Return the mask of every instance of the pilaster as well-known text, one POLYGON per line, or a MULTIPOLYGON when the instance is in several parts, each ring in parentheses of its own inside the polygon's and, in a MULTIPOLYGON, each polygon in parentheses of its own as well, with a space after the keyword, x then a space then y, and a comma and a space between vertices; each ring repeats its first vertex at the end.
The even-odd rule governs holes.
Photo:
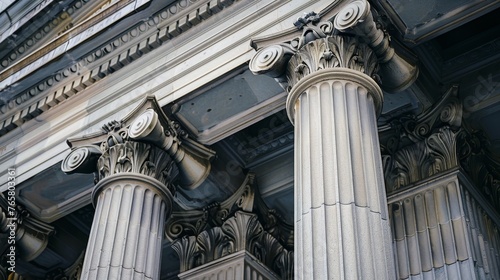
POLYGON ((187 138, 186 134, 163 114, 154 97, 148 97, 132 112, 120 122, 114 121, 105 125, 101 133, 68 140, 70 146, 76 145, 62 163, 61 169, 67 173, 94 173, 96 185, 92 194, 92 200, 96 209, 82 270, 82 279, 159 279, 161 252, 165 223, 172 211, 173 196, 176 186, 195 188, 207 177, 210 170, 209 160, 213 156, 213 152, 187 138))
POLYGON ((408 279, 414 277, 456 279, 495 279, 499 273, 499 234, 500 216, 493 206, 498 198, 493 185, 487 183, 494 181, 495 175, 487 170, 496 169, 494 164, 484 165, 487 151, 482 150, 480 137, 469 132, 462 125, 462 106, 457 97, 458 87, 453 85, 435 106, 418 116, 407 116, 391 123, 391 129, 382 127, 381 131, 383 158, 394 249, 398 279, 408 279))

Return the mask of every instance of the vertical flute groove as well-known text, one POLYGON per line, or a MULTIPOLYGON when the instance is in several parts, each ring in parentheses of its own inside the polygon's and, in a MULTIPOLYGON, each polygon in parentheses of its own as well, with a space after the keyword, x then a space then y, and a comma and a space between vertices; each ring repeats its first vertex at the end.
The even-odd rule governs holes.
POLYGON ((145 186, 123 182, 119 182, 111 186, 107 186, 100 194, 96 206, 96 217, 94 221, 92 233, 89 240, 88 251, 91 255, 86 261, 87 273, 82 275, 82 279, 156 279, 159 275, 159 268, 156 264, 156 258, 161 258, 161 241, 165 219, 166 206, 163 196, 145 186))

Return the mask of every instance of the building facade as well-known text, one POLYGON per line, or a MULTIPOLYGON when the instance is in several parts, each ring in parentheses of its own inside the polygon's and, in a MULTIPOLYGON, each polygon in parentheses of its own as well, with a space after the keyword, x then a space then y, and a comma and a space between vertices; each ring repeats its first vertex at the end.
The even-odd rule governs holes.
POLYGON ((500 117, 500 3, 496 1, 409 1, 198 0, 105 0, 22 1, 8 0, 0 3, 0 222, 0 279, 500 279, 500 137, 497 121, 500 117))

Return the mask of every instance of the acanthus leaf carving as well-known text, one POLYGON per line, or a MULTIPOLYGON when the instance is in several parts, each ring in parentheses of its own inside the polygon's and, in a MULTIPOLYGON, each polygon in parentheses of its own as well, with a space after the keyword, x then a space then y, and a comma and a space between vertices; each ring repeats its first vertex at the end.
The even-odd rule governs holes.
POLYGON ((252 254, 264 263, 269 264, 274 264, 278 263, 283 250, 285 250, 281 244, 269 233, 265 233, 261 235, 259 242, 256 242, 253 248, 252 254))
POLYGON ((430 135, 424 140, 403 148, 392 154, 383 156, 384 162, 386 186, 388 193, 394 192, 400 188, 419 181, 444 171, 459 167, 457 144, 459 138, 463 131, 454 132, 448 127, 443 127, 436 132, 430 135))
POLYGON ((197 237, 197 241, 200 259, 198 260, 197 265, 201 265, 212 261, 225 256, 230 253, 229 244, 226 237, 224 233, 220 227, 215 227, 208 230, 201 232, 197 237))
POLYGON ((95 173, 95 183, 112 175, 126 173, 142 174, 155 179, 167 186, 170 192, 174 194, 176 185, 187 188, 195 188, 205 180, 210 171, 210 161, 214 156, 214 152, 189 138, 179 125, 168 118, 163 112, 154 96, 148 96, 130 113, 120 121, 111 121, 103 125, 101 132, 91 134, 78 138, 68 139, 68 143, 71 147, 75 146, 72 151, 64 160, 61 166, 62 170, 67 173, 95 173))
POLYGON ((235 252, 249 248, 252 253, 255 240, 253 239, 258 239, 264 231, 255 214, 246 213, 241 211, 237 211, 234 216, 229 219, 222 225, 222 229, 228 239, 228 241, 231 246, 231 252, 235 252))
POLYGON ((286 249, 285 249, 279 254, 277 262, 275 263, 276 269, 280 271, 280 274, 283 280, 290 280, 294 279, 294 252, 286 249))
POLYGON ((185 236, 179 239, 178 239, 171 245, 179 257, 180 261, 180 271, 186 271, 194 267, 195 267, 195 258, 198 256, 194 254, 197 252, 197 244, 195 236, 185 236))
POLYGON ((375 75, 377 70, 377 59, 372 50, 365 44, 361 42, 356 37, 342 36, 335 35, 312 41, 305 45, 292 56, 288 63, 288 68, 286 73, 289 87, 292 87, 305 77, 313 73, 323 69, 341 67, 359 71, 371 77, 375 75))
POLYGON ((379 128, 380 140, 383 152, 392 153, 406 146, 425 140, 430 134, 434 133, 444 126, 449 126, 454 132, 461 128, 463 111, 462 104, 458 98, 458 86, 454 85, 446 91, 440 101, 432 107, 418 115, 409 115, 401 117, 397 116, 392 116, 384 122, 388 124, 379 128))
POLYGON ((132 173, 143 174, 154 178, 168 186, 171 192, 174 193, 174 188, 171 182, 172 176, 176 171, 172 160, 165 152, 158 148, 149 144, 137 142, 127 141, 122 144, 116 144, 108 148, 101 156, 98 160, 97 165, 99 169, 99 180, 112 175, 123 173, 132 173))
POLYGON ((166 226, 166 233, 176 247, 182 264, 181 273, 189 267, 203 265, 220 258, 239 251, 245 250, 252 254, 260 261, 279 275, 284 275, 282 279, 293 279, 293 226, 286 224, 282 218, 274 211, 268 208, 258 193, 258 188, 254 185, 255 175, 250 173, 236 192, 224 202, 213 203, 201 210, 193 210, 178 212, 174 211, 166 226), (196 246, 191 243, 196 237, 196 246), (188 246, 183 249, 177 248, 180 246, 188 246))

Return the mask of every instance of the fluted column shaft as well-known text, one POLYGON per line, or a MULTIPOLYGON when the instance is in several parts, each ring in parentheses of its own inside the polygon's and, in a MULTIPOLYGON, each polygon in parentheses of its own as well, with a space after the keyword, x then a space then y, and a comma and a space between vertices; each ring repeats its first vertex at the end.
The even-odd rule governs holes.
POLYGON ((83 267, 82 279, 158 279, 161 260, 162 240, 165 218, 168 213, 172 197, 165 195, 163 184, 156 180, 139 174, 118 174, 100 181, 96 188, 99 192, 96 205, 96 210, 83 267))
POLYGON ((379 147, 376 119, 382 100, 382 94, 378 85, 361 70, 370 68, 375 69, 376 63, 369 50, 352 38, 335 37, 311 43, 291 58, 288 68, 289 77, 297 77, 291 89, 287 103, 288 113, 295 125, 295 275, 296 279, 394 279, 394 270, 381 157, 379 147), (332 60, 321 63, 321 56, 330 50, 334 52, 332 60), (353 60, 354 54, 358 55, 358 60, 363 66, 357 65, 353 60), (354 65, 355 70, 343 67, 342 63, 354 65), (324 67, 329 65, 342 67, 324 67), (317 60, 310 58, 320 56, 317 60))

